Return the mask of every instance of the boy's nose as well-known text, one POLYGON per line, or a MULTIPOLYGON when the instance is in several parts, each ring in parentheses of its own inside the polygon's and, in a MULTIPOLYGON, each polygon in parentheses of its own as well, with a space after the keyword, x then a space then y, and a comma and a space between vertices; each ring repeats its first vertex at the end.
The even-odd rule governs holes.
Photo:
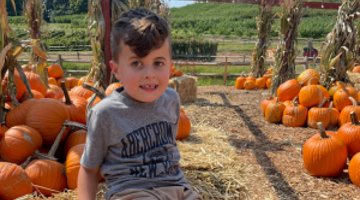
POLYGON ((155 78, 155 75, 154 71, 151 67, 147 67, 145 72, 144 77, 146 79, 151 79, 155 78))

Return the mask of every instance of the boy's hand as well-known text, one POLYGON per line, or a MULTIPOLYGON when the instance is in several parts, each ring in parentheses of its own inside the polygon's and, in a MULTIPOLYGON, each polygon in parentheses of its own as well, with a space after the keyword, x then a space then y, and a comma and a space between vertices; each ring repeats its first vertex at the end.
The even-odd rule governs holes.
POLYGON ((98 181, 100 167, 94 168, 86 168, 81 165, 80 168, 78 178, 78 182, 77 187, 78 185, 78 200, 95 200, 96 196, 98 181))

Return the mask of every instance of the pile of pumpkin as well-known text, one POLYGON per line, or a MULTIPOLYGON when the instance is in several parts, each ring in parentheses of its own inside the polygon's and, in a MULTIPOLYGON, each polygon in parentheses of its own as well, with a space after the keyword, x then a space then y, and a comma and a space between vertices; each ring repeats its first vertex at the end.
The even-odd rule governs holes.
POLYGON ((262 101, 261 106, 263 114, 268 122, 277 123, 282 123, 288 127, 301 127, 306 124, 309 127, 317 129, 317 122, 322 122, 325 129, 329 126, 341 126, 346 123, 351 121, 350 112, 355 111, 359 118, 360 116, 360 107, 357 106, 360 93, 357 93, 354 88, 338 81, 327 90, 319 84, 320 75, 313 69, 307 69, 300 74, 297 80, 295 79, 289 80, 280 85, 277 90, 277 97, 271 96, 262 101))
POLYGON ((176 70, 177 69, 173 66, 174 62, 173 60, 171 63, 171 70, 169 74, 169 78, 171 78, 179 76, 183 76, 183 73, 180 69, 176 70))
MULTIPOLYGON (((40 193, 45 196, 52 196, 52 193, 63 192, 65 188, 77 189, 77 179, 80 166, 80 161, 85 145, 87 131, 86 122, 86 111, 89 101, 95 93, 91 90, 85 89, 83 85, 85 77, 82 78, 75 83, 75 79, 69 78, 62 78, 64 73, 60 65, 52 65, 48 67, 50 90, 41 82, 38 74, 31 69, 25 72, 31 87, 31 91, 36 98, 31 98, 20 78, 19 74, 16 70, 14 78, 17 89, 17 93, 16 97, 21 103, 16 107, 13 106, 10 98, 6 103, 10 111, 7 112, 5 120, 6 124, 1 127, 0 132, 0 199, 5 200, 14 199, 35 192, 40 193), (53 78, 56 82, 50 82, 53 78)), ((187 137, 191 129, 190 121, 181 107, 179 126, 177 139, 182 139, 187 137)), ((103 95, 97 97, 98 101, 93 102, 92 107, 104 97, 110 94, 117 88, 122 85, 119 83, 113 83, 106 88, 103 95)), ((2 83, 3 88, 7 88, 7 73, 2 83)), ((99 173, 99 182, 104 180, 99 173)), ((84 84, 90 85, 94 85, 89 81, 84 84)))
POLYGON ((264 77, 256 78, 251 75, 250 74, 247 78, 243 73, 236 79, 235 84, 235 88, 238 89, 242 89, 251 90, 256 89, 254 88, 261 89, 270 88, 271 84, 271 80, 272 68, 269 68, 265 74, 262 76, 264 77))
POLYGON ((318 122, 319 132, 306 141, 303 148, 303 161, 306 169, 310 175, 320 177, 335 177, 341 174, 347 163, 348 157, 350 161, 348 167, 348 171, 349 177, 352 183, 360 187, 360 136, 360 123, 358 120, 357 115, 353 110, 349 116, 353 120, 341 126, 337 133, 331 132, 326 132, 322 122, 318 122))

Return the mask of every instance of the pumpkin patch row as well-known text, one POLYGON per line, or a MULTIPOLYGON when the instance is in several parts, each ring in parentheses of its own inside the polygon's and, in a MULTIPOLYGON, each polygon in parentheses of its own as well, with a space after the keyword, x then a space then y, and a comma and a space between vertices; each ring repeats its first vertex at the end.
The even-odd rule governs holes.
POLYGON ((271 84, 271 80, 272 68, 269 68, 265 74, 262 76, 264 77, 256 78, 252 76, 245 77, 244 73, 243 73, 236 79, 235 86, 236 89, 242 89, 251 90, 256 89, 254 88, 261 89, 270 88, 271 84))
MULTIPOLYGON (((16 97, 20 103, 18 106, 14 106, 10 99, 6 102, 8 111, 5 120, 5 125, 0 128, 0 184, 7 184, 5 185, 0 185, 0 199, 14 199, 36 191, 41 193, 46 196, 50 196, 54 193, 59 192, 63 192, 65 188, 73 189, 77 189, 77 179, 80 166, 80 160, 83 153, 86 140, 87 131, 86 122, 86 109, 92 98, 94 91, 86 89, 86 85, 95 86, 89 81, 84 84, 86 77, 83 77, 75 83, 69 85, 63 77, 64 74, 60 65, 53 65, 48 68, 49 80, 49 90, 40 80, 40 78, 33 68, 26 72, 32 90, 33 98, 28 94, 25 86, 22 82, 19 75, 15 76, 16 87, 18 88, 16 97), (41 98, 36 98, 37 92, 41 94, 41 98), (52 84, 50 82, 53 78, 56 82, 52 84), (58 162, 61 157, 64 162, 58 162), (61 143, 62 148, 58 148, 61 143)), ((191 124, 189 119, 181 107, 177 139, 184 139, 189 135, 191 128, 191 124)), ((117 88, 122 85, 119 83, 112 83, 107 87, 105 91, 99 90, 104 96, 108 96, 117 88)), ((102 100, 97 96, 91 107, 102 100)), ((7 80, 4 79, 2 83, 5 89, 7 86, 7 80)), ((99 173, 99 182, 104 180, 99 173)), ((72 83, 69 79, 68 83, 72 83)))
POLYGON ((277 97, 270 96, 263 100, 261 107, 263 114, 267 121, 274 123, 282 123, 288 127, 299 127, 306 126, 317 129, 317 122, 322 122, 325 129, 329 126, 341 126, 346 123, 351 121, 349 113, 353 110, 360 118, 360 107, 358 107, 359 95, 354 88, 341 82, 337 82, 328 90, 319 84, 320 75, 314 69, 308 69, 299 75, 298 79, 292 79, 285 82, 278 87, 276 94, 277 97))

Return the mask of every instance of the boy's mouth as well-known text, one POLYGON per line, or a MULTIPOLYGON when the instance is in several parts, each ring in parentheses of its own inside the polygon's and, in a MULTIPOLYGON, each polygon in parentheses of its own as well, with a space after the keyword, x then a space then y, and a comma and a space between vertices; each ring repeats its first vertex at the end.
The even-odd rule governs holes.
POLYGON ((150 91, 149 92, 153 91, 157 89, 158 85, 140 85, 140 88, 146 91, 150 91))

